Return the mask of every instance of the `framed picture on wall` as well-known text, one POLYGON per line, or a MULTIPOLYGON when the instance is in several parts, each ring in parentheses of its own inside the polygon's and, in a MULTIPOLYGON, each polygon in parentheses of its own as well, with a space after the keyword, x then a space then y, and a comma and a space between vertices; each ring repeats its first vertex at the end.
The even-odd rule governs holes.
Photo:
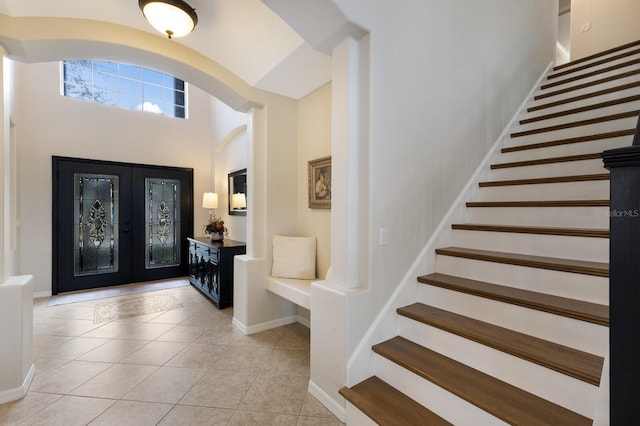
POLYGON ((313 160, 308 162, 308 186, 309 208, 330 209, 331 207, 331 156, 313 160))

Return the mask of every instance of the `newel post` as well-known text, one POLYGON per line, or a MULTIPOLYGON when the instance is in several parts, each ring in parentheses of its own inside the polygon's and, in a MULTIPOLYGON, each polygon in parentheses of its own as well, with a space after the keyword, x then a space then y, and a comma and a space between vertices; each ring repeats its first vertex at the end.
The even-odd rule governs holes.
MULTIPOLYGON (((610 425, 628 424, 629 419, 640 419, 640 335, 640 134, 637 130, 632 146, 602 152, 605 166, 610 172, 610 284, 609 288, 610 318, 610 425)), ((640 119, 637 127, 640 132, 640 119)))

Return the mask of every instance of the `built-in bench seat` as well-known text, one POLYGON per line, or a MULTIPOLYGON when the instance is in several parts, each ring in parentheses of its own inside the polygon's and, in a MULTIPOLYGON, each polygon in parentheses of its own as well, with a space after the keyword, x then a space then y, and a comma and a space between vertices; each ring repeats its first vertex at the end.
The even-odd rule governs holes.
POLYGON ((265 276, 265 285, 266 289, 292 302, 309 310, 311 309, 311 283, 315 280, 299 279, 283 278, 271 276, 265 276))

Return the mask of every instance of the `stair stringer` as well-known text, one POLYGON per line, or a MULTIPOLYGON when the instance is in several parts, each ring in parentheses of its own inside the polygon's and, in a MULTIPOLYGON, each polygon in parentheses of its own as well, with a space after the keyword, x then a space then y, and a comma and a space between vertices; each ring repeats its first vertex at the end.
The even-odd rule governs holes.
MULTIPOLYGON (((551 61, 533 85, 530 91, 524 98, 521 104, 496 140, 434 231, 431 236, 402 279, 349 358, 347 364, 347 381, 346 386, 350 387, 368 378, 375 374, 375 357, 371 348, 375 344, 398 335, 399 325, 399 319, 395 309, 416 301, 418 292, 419 284, 416 280, 417 276, 434 272, 436 258, 435 249, 439 247, 445 247, 450 245, 453 237, 452 224, 463 222, 466 214, 466 201, 476 199, 479 193, 479 182, 489 179, 491 173, 490 166, 499 158, 512 130, 518 125, 518 121, 554 64, 551 61)), ((350 403, 347 408, 354 408, 350 403)))

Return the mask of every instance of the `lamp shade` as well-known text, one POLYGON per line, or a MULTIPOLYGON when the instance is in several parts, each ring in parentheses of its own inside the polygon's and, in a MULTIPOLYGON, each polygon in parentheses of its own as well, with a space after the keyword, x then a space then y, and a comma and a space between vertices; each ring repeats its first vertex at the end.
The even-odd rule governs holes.
POLYGON ((188 35, 196 26, 198 19, 194 9, 182 0, 139 0, 139 6, 144 16, 155 29, 161 33, 167 35, 170 39, 173 37, 182 37, 188 35))
POLYGON ((235 209, 242 209, 246 208, 246 195, 243 193, 236 193, 232 195, 232 208, 235 209))
POLYGON ((202 208, 214 209, 218 208, 218 194, 216 193, 211 192, 207 192, 203 194, 203 203, 202 208))

